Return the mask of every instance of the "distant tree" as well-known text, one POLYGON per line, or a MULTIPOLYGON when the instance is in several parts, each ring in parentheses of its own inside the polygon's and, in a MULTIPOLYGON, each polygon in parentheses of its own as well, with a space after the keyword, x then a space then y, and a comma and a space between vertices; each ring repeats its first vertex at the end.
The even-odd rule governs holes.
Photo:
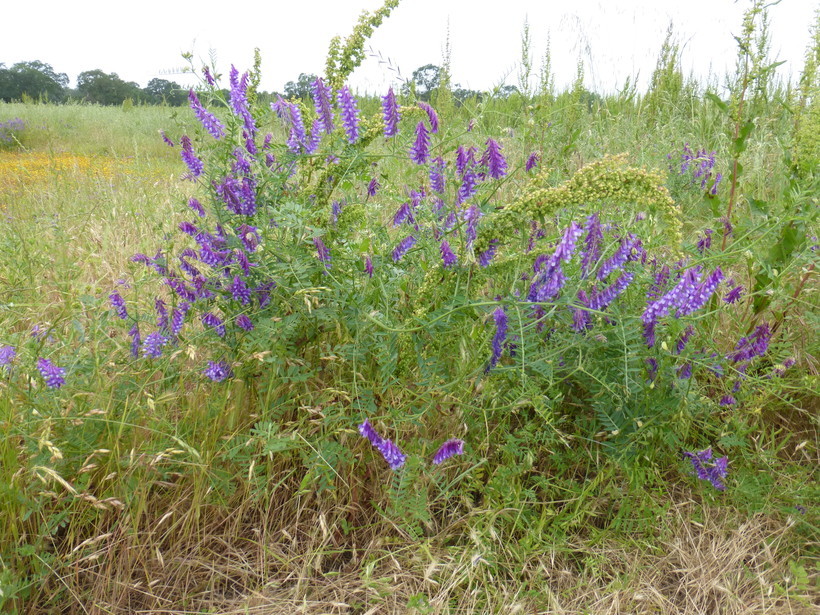
POLYGON ((16 63, 8 69, 0 63, 0 100, 8 102, 12 100, 21 100, 24 94, 33 98, 38 98, 42 97, 52 101, 59 101, 64 98, 69 79, 65 73, 56 73, 51 65, 38 61, 16 63))
MULTIPOLYGON (((431 64, 417 68, 412 74, 411 79, 417 98, 426 101, 430 100, 434 91, 440 87, 442 80, 442 69, 438 66, 431 64)), ((410 89, 406 87, 405 94, 410 89)))
POLYGON ((311 84, 317 79, 317 75, 301 73, 296 82, 290 81, 286 83, 284 89, 286 98, 293 98, 306 99, 312 96, 311 84))
POLYGON ((144 89, 142 90, 144 99, 151 104, 167 104, 173 106, 180 106, 186 104, 187 98, 187 90, 184 90, 179 84, 163 79, 155 78, 150 80, 144 89))
POLYGON ((452 96, 458 106, 463 105, 468 99, 474 98, 478 101, 481 101, 484 95, 482 92, 475 90, 464 88, 459 84, 456 84, 452 92, 452 96))
POLYGON ((77 77, 77 91, 80 97, 88 102, 104 105, 121 105, 125 99, 138 100, 143 99, 142 92, 137 83, 124 81, 115 73, 108 74, 98 69, 88 71, 84 71, 77 77))

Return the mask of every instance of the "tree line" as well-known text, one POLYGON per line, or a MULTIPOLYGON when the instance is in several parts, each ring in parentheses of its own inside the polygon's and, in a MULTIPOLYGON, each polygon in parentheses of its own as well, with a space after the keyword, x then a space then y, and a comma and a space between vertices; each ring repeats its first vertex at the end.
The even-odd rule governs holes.
MULTIPOLYGON (((58 103, 72 100, 104 105, 120 105, 127 100, 140 104, 162 104, 177 106, 187 104, 187 89, 175 82, 159 78, 151 79, 143 89, 135 82, 122 80, 116 73, 109 73, 96 69, 82 72, 78 75, 76 88, 69 88, 69 79, 66 73, 56 72, 51 65, 36 60, 16 63, 9 67, 0 61, 0 101, 6 102, 19 101, 31 99, 58 103)), ((470 98, 480 99, 488 93, 461 87, 458 83, 451 86, 444 70, 438 66, 430 64, 417 68, 402 87, 404 94, 412 92, 418 100, 430 101, 443 88, 447 88, 457 105, 470 98)), ((316 75, 302 72, 298 78, 285 84, 283 95, 287 98, 309 99, 312 95, 311 84, 315 81, 316 75)), ((491 94, 504 98, 519 92, 515 86, 507 85, 499 87, 491 94)), ((274 100, 278 92, 259 92, 260 97, 269 97, 274 100)))

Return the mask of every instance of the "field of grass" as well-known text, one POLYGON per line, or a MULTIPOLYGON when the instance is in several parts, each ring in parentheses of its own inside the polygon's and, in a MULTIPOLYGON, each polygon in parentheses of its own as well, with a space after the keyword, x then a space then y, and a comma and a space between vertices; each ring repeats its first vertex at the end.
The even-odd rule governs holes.
MULTIPOLYGON (((0 121, 19 117, 25 125, 12 144, 0 141, 0 611, 15 613, 467 613, 814 614, 820 603, 818 559, 817 214, 820 180, 807 128, 820 101, 773 82, 769 91, 746 100, 747 136, 725 102, 710 100, 696 85, 603 97, 580 91, 457 103, 443 91, 431 101, 442 124, 430 147, 447 162, 440 206, 427 164, 412 164, 407 155, 430 116, 406 96, 398 137, 383 138, 379 100, 362 100, 362 136, 352 145, 339 123, 316 155, 285 146, 289 124, 267 106, 252 107, 252 124, 215 97, 209 104, 228 134, 213 140, 189 109, 0 103, 0 121), (601 265, 636 233, 643 243, 622 266, 634 282, 612 306, 597 304, 586 327, 577 327, 585 294, 598 292, 568 255, 564 293, 545 299, 526 298, 540 275, 535 255, 557 253, 577 222, 579 251, 587 249, 592 213, 598 213, 606 237, 601 265), (227 291, 238 261, 222 260, 179 328, 153 357, 145 341, 149 331, 169 331, 162 314, 185 304, 169 283, 196 238, 189 221, 233 247, 246 243, 252 279, 273 281, 268 301, 227 291), (662 293, 662 263, 681 273, 723 271, 721 289, 692 315, 668 315, 649 349, 644 339, 648 284, 662 293), (485 159, 475 193, 461 203, 455 148, 475 146, 478 160, 490 139, 499 140, 508 169, 497 174, 485 159), (254 178, 255 213, 230 215, 218 186, 226 177, 254 178), (730 461, 723 491, 696 476, 686 452, 710 448, 730 461), (360 433, 365 418, 409 455, 393 470, 360 433), (180 155, 180 136, 189 134, 206 171, 194 182, 180 155), (745 364, 732 358, 764 325, 772 336, 745 364), (427 461, 448 437, 463 440, 464 451, 439 465, 427 461), (55 388, 36 365, 45 358, 64 369, 65 383, 55 388), (220 360, 231 370, 227 378, 204 377, 207 362, 220 360), (451 242, 458 264, 442 264, 444 236, 451 242), (738 303, 725 302, 731 279, 744 290, 738 303), (412 222, 396 222, 404 202, 415 203, 412 222), (205 313, 222 315, 227 335, 203 319, 205 313), (405 255, 394 252, 409 232, 417 242, 405 255), (126 321, 119 319, 112 293, 125 297, 126 321), (471 240, 468 204, 482 217, 471 240), (199 218, 185 203, 200 199, 208 215, 199 218), (240 314, 253 318, 252 332, 236 326, 240 314), (316 238, 325 240, 331 259, 324 263, 316 238), (132 324, 143 332, 132 357, 132 324), (540 155, 536 169, 524 168, 532 151, 540 155), (255 147, 241 133, 258 130, 255 147), (723 223, 731 203, 731 231, 723 223)), ((206 268, 202 249, 186 261, 206 268)), ((311 100, 301 112, 315 118, 311 100)))

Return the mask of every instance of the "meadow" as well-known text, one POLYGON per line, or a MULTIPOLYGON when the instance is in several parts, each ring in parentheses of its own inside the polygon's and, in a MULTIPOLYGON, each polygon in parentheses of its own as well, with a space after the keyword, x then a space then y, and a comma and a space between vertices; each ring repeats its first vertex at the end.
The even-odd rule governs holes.
POLYGON ((668 39, 648 91, 598 95, 577 84, 557 93, 546 78, 534 91, 456 100, 445 83, 424 103, 410 89, 367 98, 344 87, 379 13, 330 49, 327 73, 307 100, 263 102, 256 95, 259 65, 215 78, 207 68, 188 108, 0 103, 0 124, 15 119, 0 149, 0 610, 13 613, 814 613, 820 600, 817 510, 817 223, 820 114, 820 27, 796 85, 776 80, 752 14, 727 92, 683 77, 668 39))

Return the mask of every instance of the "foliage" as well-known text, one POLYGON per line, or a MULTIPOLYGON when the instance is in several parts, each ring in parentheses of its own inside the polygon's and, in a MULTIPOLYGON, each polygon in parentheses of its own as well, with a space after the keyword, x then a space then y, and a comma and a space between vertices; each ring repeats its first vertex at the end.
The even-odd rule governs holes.
POLYGON ((6 70, 0 63, 0 100, 8 102, 23 99, 24 95, 34 99, 43 99, 47 101, 58 102, 64 98, 65 89, 68 85, 68 76, 64 73, 58 73, 48 64, 38 61, 18 62, 6 70))

